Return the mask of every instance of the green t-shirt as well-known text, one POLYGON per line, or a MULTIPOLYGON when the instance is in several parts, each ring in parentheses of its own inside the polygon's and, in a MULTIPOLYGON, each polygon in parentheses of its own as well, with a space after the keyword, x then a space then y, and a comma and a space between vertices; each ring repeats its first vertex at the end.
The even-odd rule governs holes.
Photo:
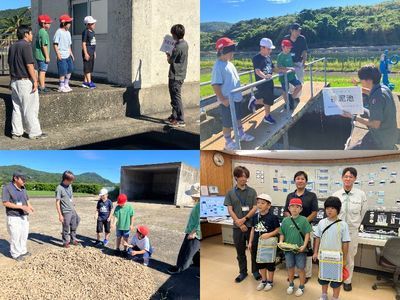
POLYGON ((185 233, 189 234, 190 233, 194 230, 196 230, 196 237, 197 239, 201 239, 200 220, 200 203, 198 202, 194 207, 191 212, 185 231, 185 233))
MULTIPOLYGON (((278 54, 277 61, 277 67, 286 67, 286 68, 290 67, 294 67, 294 65, 291 53, 286 54, 282 52, 278 54)), ((290 81, 297 78, 294 72, 291 72, 287 74, 288 81, 290 81)), ((282 74, 279 78, 279 80, 282 82, 280 83, 284 82, 284 77, 282 74)))
POLYGON ((38 33, 38 34, 35 45, 35 57, 36 59, 41 61, 45 61, 45 55, 44 55, 42 47, 46 45, 50 56, 50 41, 48 32, 43 28, 41 28, 38 33))
POLYGON ((134 214, 134 210, 132 206, 128 204, 123 205, 125 206, 117 206, 114 212, 114 215, 117 219, 116 229, 121 230, 129 230, 130 228, 131 223, 130 222, 131 218, 134 214))
MULTIPOLYGON (((299 247, 303 245, 304 241, 299 232, 296 228, 291 219, 291 217, 287 217, 283 219, 280 229, 280 233, 281 233, 285 236, 284 242, 298 245, 299 247)), ((312 232, 312 228, 306 217, 300 215, 296 218, 292 218, 296 223, 303 234, 305 237, 306 233, 308 233, 312 232)))

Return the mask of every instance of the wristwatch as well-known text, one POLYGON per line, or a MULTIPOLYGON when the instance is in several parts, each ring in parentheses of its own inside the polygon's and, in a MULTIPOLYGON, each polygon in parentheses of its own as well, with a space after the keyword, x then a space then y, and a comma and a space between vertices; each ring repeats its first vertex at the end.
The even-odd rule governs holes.
POLYGON ((248 221, 250 219, 246 216, 245 215, 245 220, 248 221))

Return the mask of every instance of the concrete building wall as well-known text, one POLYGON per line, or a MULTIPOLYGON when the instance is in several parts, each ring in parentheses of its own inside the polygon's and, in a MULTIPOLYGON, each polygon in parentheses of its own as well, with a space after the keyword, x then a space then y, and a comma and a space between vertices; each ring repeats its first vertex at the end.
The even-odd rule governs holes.
POLYGON ((190 189, 191 185, 199 181, 199 170, 191 167, 182 163, 168 163, 166 164, 160 164, 144 166, 121 166, 121 179, 120 192, 127 194, 129 200, 145 200, 168 202, 178 206, 193 205, 192 198, 184 193, 190 189))

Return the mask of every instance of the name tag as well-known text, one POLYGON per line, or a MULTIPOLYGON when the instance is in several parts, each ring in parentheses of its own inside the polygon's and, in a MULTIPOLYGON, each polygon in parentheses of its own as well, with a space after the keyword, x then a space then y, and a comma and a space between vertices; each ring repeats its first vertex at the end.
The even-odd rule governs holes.
POLYGON ((21 206, 23 206, 23 203, 21 202, 17 202, 16 205, 21 206))
POLYGON ((249 206, 243 206, 242 209, 243 212, 245 212, 249 211, 249 206))

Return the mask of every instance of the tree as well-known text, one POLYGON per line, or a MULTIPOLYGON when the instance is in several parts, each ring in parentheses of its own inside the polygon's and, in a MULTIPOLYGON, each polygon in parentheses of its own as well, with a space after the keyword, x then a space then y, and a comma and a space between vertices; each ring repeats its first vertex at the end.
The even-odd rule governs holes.
POLYGON ((30 20, 30 10, 31 9, 27 8, 26 9, 19 13, 19 14, 6 18, 2 20, 2 25, 0 31, 0 35, 2 39, 17 39, 17 30, 19 26, 24 25, 30 25, 31 21, 30 20))

